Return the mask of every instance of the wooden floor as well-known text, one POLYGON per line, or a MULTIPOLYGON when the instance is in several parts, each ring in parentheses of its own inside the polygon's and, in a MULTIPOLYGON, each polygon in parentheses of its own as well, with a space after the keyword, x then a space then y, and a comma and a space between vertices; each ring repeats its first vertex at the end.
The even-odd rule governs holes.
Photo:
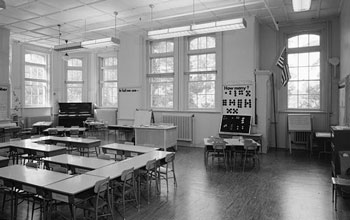
MULTIPOLYGON (((141 200, 141 207, 140 212, 132 206, 128 206, 126 219, 133 220, 169 220, 173 219, 180 220, 221 220, 225 219, 246 220, 317 220, 341 220, 350 219, 350 199, 345 200, 339 196, 338 212, 334 212, 334 205, 331 200, 331 183, 330 178, 331 174, 329 158, 318 159, 317 156, 309 158, 305 152, 293 152, 292 157, 284 150, 277 151, 272 150, 267 154, 261 156, 261 164, 260 169, 249 169, 242 174, 240 167, 232 172, 225 172, 224 166, 206 170, 203 161, 203 149, 197 148, 179 147, 176 156, 176 171, 178 182, 178 187, 174 188, 171 179, 169 194, 166 193, 166 185, 162 183, 162 191, 160 196, 153 194, 149 206, 145 200, 141 200)), ((19 220, 31 218, 27 214, 27 205, 20 205, 19 220)), ((0 219, 8 217, 9 207, 7 205, 5 213, 0 213, 0 219)), ((40 219, 37 212, 34 219, 40 219)), ((123 219, 118 215, 118 219, 123 219)))

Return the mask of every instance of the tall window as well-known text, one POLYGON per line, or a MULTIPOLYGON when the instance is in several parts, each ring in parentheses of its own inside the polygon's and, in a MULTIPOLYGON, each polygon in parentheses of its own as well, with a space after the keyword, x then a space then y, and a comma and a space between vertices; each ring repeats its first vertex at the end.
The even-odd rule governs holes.
POLYGON ((148 81, 150 93, 150 106, 153 108, 161 108, 170 109, 174 107, 174 78, 175 74, 174 63, 174 40, 165 40, 163 41, 155 41, 150 43, 149 61, 150 67, 149 74, 147 74, 148 81))
POLYGON ((214 34, 209 36, 204 36, 189 38, 188 49, 188 70, 187 74, 188 78, 188 109, 215 109, 215 99, 216 69, 216 39, 214 34))
POLYGON ((49 101, 48 93, 49 95, 49 65, 48 54, 45 54, 32 51, 26 51, 25 54, 25 105, 29 107, 37 107, 48 106, 49 101))
POLYGON ((291 78, 288 84, 288 109, 320 109, 320 84, 321 86, 320 77, 321 73, 320 64, 321 52, 320 35, 314 34, 302 34, 288 38, 288 61, 291 78))
POLYGON ((82 59, 76 58, 72 58, 67 61, 67 67, 66 84, 66 88, 67 102, 82 102, 83 96, 83 83, 84 85, 83 76, 83 63, 82 59))
POLYGON ((100 74, 101 97, 101 105, 107 107, 117 107, 118 101, 118 87, 117 66, 117 57, 113 56, 114 57, 106 57, 100 58, 101 67, 100 74))

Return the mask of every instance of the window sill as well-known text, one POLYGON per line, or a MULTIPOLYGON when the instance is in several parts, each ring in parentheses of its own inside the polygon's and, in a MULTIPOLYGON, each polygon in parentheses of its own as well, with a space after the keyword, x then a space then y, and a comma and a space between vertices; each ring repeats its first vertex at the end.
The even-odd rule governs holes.
POLYGON ((26 106, 28 107, 23 107, 23 109, 48 109, 52 107, 50 106, 26 106))

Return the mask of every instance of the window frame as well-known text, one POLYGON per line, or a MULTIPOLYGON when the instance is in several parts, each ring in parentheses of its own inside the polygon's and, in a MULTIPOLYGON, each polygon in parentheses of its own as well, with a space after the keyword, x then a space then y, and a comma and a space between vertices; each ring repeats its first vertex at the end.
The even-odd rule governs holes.
MULTIPOLYGON (((65 72, 64 79, 64 93, 66 102, 68 102, 68 86, 66 85, 72 84, 81 85, 82 91, 82 99, 78 102, 83 102, 87 99, 86 92, 86 86, 87 86, 85 82, 86 82, 86 61, 85 57, 81 56, 76 56, 72 55, 69 59, 79 59, 82 61, 82 65, 81 67, 71 66, 73 67, 68 66, 68 61, 65 61, 64 64, 64 74, 65 72), (68 78, 68 70, 81 70, 82 72, 82 80, 80 81, 69 81, 68 78)), ((78 101, 75 101, 72 103, 76 102, 78 101)))
POLYGON ((50 101, 51 97, 50 93, 51 89, 51 56, 50 52, 40 48, 36 48, 29 46, 25 46, 23 50, 23 96, 26 101, 26 98, 27 100, 25 88, 26 90, 26 82, 33 82, 46 83, 45 97, 43 99, 43 104, 26 104, 26 102, 23 103, 24 108, 41 108, 50 107, 50 101), (46 80, 40 79, 26 78, 25 73, 26 69, 25 71, 27 65, 39 67, 43 67, 46 71, 46 80), (25 58, 26 54, 34 54, 42 56, 44 56, 46 61, 46 64, 39 64, 26 62, 25 58))
MULTIPOLYGON (((289 100, 288 89, 288 85, 287 83, 286 100, 287 100, 286 105, 286 109, 292 111, 303 111, 307 112, 314 111, 320 111, 324 109, 323 105, 323 100, 324 94, 323 96, 324 86, 324 69, 322 63, 324 63, 324 58, 323 43, 324 41, 321 30, 309 30, 311 31, 303 30, 305 31, 286 34, 285 41, 286 39, 286 45, 288 45, 288 39, 292 38, 293 37, 302 35, 306 34, 311 35, 311 34, 318 35, 320 38, 320 45, 318 46, 310 46, 294 48, 290 48, 286 47, 287 56, 290 54, 311 53, 309 52, 320 52, 320 80, 319 78, 320 88, 319 99, 320 103, 319 108, 289 108, 288 104, 289 100)), ((306 80, 304 81, 308 81, 310 80, 306 80)))
POLYGON ((110 53, 106 54, 99 54, 97 55, 98 61, 98 69, 99 75, 98 79, 99 83, 99 93, 98 91, 99 97, 99 101, 100 107, 107 108, 118 108, 119 102, 119 83, 118 85, 119 78, 118 65, 119 67, 118 53, 110 53), (115 106, 104 106, 102 102, 103 98, 102 97, 103 91, 102 93, 104 83, 117 83, 117 88, 118 92, 117 97, 117 105, 115 106), (114 66, 117 73, 117 80, 108 80, 104 81, 103 78, 103 70, 106 69, 113 69, 114 66), (115 57, 117 61, 117 65, 113 66, 106 66, 108 67, 103 66, 103 60, 107 58, 112 58, 110 57, 115 57))

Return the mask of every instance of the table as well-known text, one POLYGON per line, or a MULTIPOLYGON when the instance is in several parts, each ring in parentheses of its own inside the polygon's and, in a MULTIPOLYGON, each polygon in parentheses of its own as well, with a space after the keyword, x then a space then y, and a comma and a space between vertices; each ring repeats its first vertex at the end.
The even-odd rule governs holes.
POLYGON ((331 133, 332 132, 315 132, 315 137, 323 140, 323 151, 320 151, 319 154, 319 159, 321 154, 330 154, 333 152, 326 150, 327 146, 327 141, 330 141, 332 136, 331 133))
POLYGON ((156 147, 160 147, 164 149, 164 151, 171 147, 175 147, 175 150, 177 150, 177 137, 178 139, 177 130, 177 126, 161 125, 154 126, 150 125, 152 126, 134 126, 135 134, 135 145, 152 144, 156 146, 156 147))
POLYGON ((50 121, 40 121, 35 123, 31 126, 36 129, 39 134, 41 134, 43 130, 52 126, 52 122, 50 121))
MULTIPOLYGON (((246 138, 252 139, 258 143, 261 145, 259 146, 263 146, 262 139, 262 134, 257 133, 251 134, 231 134, 223 133, 219 133, 219 136, 223 138, 230 138, 237 137, 237 138, 241 136, 241 137, 246 138)), ((260 148, 262 154, 262 151, 263 147, 260 148)))
MULTIPOLYGON (((60 127, 56 127, 56 128, 58 132, 59 133, 63 133, 67 134, 71 132, 69 131, 73 130, 71 129, 78 130, 79 133, 84 133, 86 130, 86 128, 80 127, 75 128, 69 127, 71 128, 60 127)), ((49 128, 48 128, 44 130, 43 129, 43 133, 48 133, 49 128)))
MULTIPOLYGON (((232 138, 228 139, 224 139, 224 141, 228 143, 226 143, 226 148, 231 151, 239 150, 243 150, 244 146, 244 139, 239 139, 232 138), (240 149, 237 149, 238 148, 240 149)), ((204 138, 204 147, 205 145, 204 154, 204 160, 206 167, 208 163, 206 155, 207 151, 213 150, 212 145, 212 141, 211 143, 210 138, 204 138)), ((253 139, 253 143, 256 143, 259 149, 261 146, 261 145, 255 141, 253 139)))
POLYGON ((114 154, 116 160, 116 155, 129 156, 138 156, 138 155, 153 151, 160 149, 158 148, 149 147, 134 145, 129 145, 117 143, 111 143, 113 144, 109 144, 101 146, 103 152, 109 154, 114 154))
MULTIPOLYGON (((120 132, 124 132, 126 137, 127 135, 128 137, 127 133, 128 135, 133 137, 134 135, 134 130, 133 126, 127 125, 109 125, 106 127, 110 130, 114 130, 115 132, 115 142, 119 141, 120 140, 121 140, 120 136, 120 132)), ((128 140, 127 136, 125 139, 128 140)), ((108 138, 109 140, 109 136, 108 134, 108 138)))
POLYGON ((89 152, 89 148, 95 148, 96 152, 98 152, 97 149, 100 145, 101 144, 101 140, 97 139, 81 138, 64 137, 50 136, 45 136, 37 139, 35 140, 39 141, 43 141, 46 143, 54 143, 54 144, 58 142, 63 143, 67 143, 75 146, 75 147, 83 149, 82 153, 84 156, 84 154, 89 152))
MULTIPOLYGON (((30 193, 39 194, 45 196, 45 193, 42 188, 46 185, 60 181, 72 177, 71 175, 40 169, 33 168, 20 165, 13 165, 1 168, 0 169, 0 185, 4 185, 10 187, 15 187, 23 190, 30 193)), ((13 199, 11 199, 11 219, 15 219, 14 218, 16 211, 17 205, 14 207, 13 199)), ((13 198, 13 193, 11 193, 11 197, 13 198)))
POLYGON ((97 158, 91 157, 86 157, 74 155, 66 154, 63 154, 55 156, 46 158, 43 159, 46 168, 47 167, 62 166, 66 167, 71 170, 76 174, 82 173, 102 167, 115 163, 115 161, 111 160, 105 160, 97 158))

